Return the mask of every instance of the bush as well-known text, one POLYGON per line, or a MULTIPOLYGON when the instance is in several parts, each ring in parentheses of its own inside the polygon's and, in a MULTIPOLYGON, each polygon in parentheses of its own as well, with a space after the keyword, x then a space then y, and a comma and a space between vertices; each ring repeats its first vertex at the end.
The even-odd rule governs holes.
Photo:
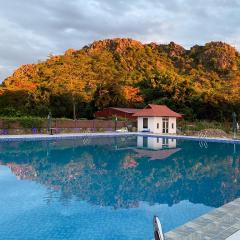
POLYGON ((197 120, 193 122, 182 120, 180 121, 179 121, 178 125, 184 133, 184 131, 199 131, 207 129, 220 129, 226 132, 227 133, 231 132, 231 123, 229 122, 221 122, 213 121, 201 120, 197 120))
POLYGON ((2 118, 3 122, 3 125, 7 127, 8 128, 10 128, 10 125, 14 123, 19 123, 22 127, 26 129, 29 128, 41 128, 45 120, 45 119, 38 117, 24 116, 26 117, 4 117, 2 118))
POLYGON ((22 113, 14 108, 10 107, 4 107, 6 108, 2 108, 0 112, 0 116, 16 117, 18 117, 22 116, 22 113))

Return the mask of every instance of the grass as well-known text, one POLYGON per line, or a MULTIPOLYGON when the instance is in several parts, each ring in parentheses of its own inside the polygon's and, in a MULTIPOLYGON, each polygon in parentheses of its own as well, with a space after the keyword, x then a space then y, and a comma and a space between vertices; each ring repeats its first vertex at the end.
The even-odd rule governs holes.
POLYGON ((199 131, 207 129, 220 129, 227 133, 231 133, 232 131, 232 124, 229 122, 221 122, 213 121, 201 120, 197 120, 193 122, 182 120, 181 119, 178 123, 178 128, 182 130, 181 131, 185 132, 188 131, 199 131))

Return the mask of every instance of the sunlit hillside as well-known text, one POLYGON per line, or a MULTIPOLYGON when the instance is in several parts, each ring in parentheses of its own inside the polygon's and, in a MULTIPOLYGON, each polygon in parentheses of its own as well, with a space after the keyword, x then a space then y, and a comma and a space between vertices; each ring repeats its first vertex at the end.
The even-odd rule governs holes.
POLYGON ((240 56, 236 49, 225 43, 219 42, 211 42, 201 46, 195 45, 189 51, 172 42, 166 45, 152 43, 146 44, 130 39, 108 39, 110 40, 97 41, 79 50, 69 49, 61 56, 51 56, 45 61, 39 63, 20 66, 16 71, 3 82, 0 91, 0 115, 28 115, 45 116, 50 109, 55 117, 72 117, 73 105, 77 106, 77 118, 91 118, 96 110, 111 106, 142 107, 148 103, 166 104, 179 112, 184 113, 187 118, 199 118, 220 120, 231 117, 232 111, 240 112, 240 56))

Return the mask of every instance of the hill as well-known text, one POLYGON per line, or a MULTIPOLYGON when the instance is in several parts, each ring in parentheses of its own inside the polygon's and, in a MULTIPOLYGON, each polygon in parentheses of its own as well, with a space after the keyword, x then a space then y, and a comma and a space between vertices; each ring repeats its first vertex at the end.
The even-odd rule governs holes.
POLYGON ((20 66, 12 75, 5 79, 0 89, 0 115, 29 115, 46 116, 50 109, 55 117, 72 117, 75 111, 78 118, 83 117, 91 118, 96 110, 109 106, 141 107, 150 102, 168 105, 179 112, 186 114, 186 118, 222 119, 231 117, 232 110, 240 113, 240 55, 236 49, 224 42, 211 42, 201 46, 195 45, 189 51, 174 42, 167 44, 158 44, 154 43, 146 44, 130 39, 106 39, 108 40, 97 41, 79 50, 69 49, 63 55, 51 56, 45 61, 34 64, 20 66))

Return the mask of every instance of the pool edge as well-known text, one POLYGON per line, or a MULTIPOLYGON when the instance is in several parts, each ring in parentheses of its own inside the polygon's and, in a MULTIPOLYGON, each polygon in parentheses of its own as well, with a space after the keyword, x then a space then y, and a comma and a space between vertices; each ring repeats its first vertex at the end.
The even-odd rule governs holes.
POLYGON ((170 231, 165 234, 166 240, 203 240, 207 239, 218 240, 224 240, 228 238, 238 231, 240 230, 240 198, 238 198, 228 203, 203 215, 176 228, 170 231))
POLYGON ((240 139, 223 138, 207 137, 203 137, 205 138, 195 136, 175 135, 169 135, 146 133, 137 132, 119 133, 113 132, 109 132, 107 133, 82 133, 70 134, 72 133, 66 134, 59 134, 53 135, 43 134, 19 135, 4 135, 0 136, 0 142, 19 141, 38 141, 47 140, 76 139, 86 137, 108 137, 123 136, 121 137, 128 136, 138 136, 155 137, 159 137, 170 138, 188 140, 198 141, 215 142, 219 142, 236 144, 240 144, 240 139))

